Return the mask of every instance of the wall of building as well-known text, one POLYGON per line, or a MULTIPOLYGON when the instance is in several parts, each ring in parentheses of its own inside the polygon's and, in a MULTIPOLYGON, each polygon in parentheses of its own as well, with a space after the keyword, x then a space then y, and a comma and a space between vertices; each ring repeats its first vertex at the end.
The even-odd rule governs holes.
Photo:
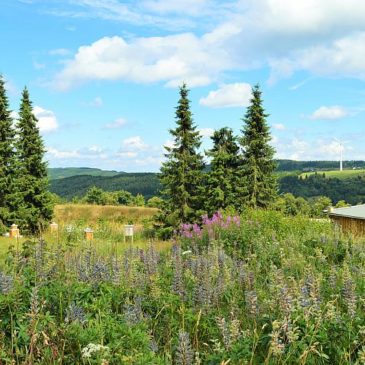
POLYGON ((339 225, 344 233, 353 234, 351 235, 358 236, 365 236, 365 220, 352 218, 335 216, 330 216, 331 220, 335 223, 339 225))

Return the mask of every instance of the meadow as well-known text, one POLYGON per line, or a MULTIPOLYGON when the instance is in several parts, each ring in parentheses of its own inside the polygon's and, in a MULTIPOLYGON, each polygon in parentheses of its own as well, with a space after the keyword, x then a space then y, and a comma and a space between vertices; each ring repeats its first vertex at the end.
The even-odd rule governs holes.
MULTIPOLYGON (((88 228, 92 228, 94 238, 92 243, 96 252, 104 254, 113 250, 120 252, 129 246, 131 240, 128 238, 124 244, 124 225, 129 224, 134 224, 134 245, 145 249, 149 239, 152 238, 153 216, 157 213, 157 209, 144 207, 116 206, 102 206, 83 204, 61 204, 55 206, 54 213, 54 220, 58 225, 58 230, 52 233, 49 228, 39 236, 54 248, 60 244, 72 244, 78 247, 86 245, 84 229, 88 228)), ((3 263, 7 252, 11 246, 20 247, 25 242, 29 240, 37 242, 39 237, 32 238, 22 237, 18 239, 11 239, 7 237, 0 237, 0 268, 3 263)), ((156 245, 166 246, 166 243, 155 241, 156 245)))
MULTIPOLYGON (((0 274, 0 363, 29 364, 256 364, 365 364, 365 303, 363 299, 365 288, 365 254, 363 241, 345 236, 327 220, 316 221, 303 217, 286 217, 274 211, 248 210, 241 216, 217 213, 212 217, 203 217, 203 225, 184 224, 172 242, 162 244, 141 235, 135 246, 128 244, 121 250, 100 250, 101 245, 116 236, 105 232, 94 242, 85 242, 80 234, 52 242, 31 240, 14 245, 5 256, 5 263, 0 274), (138 241, 145 244, 138 248, 138 241)), ((68 225, 73 213, 60 206, 57 213, 68 225)), ((141 209, 138 220, 142 222, 150 213, 141 209)), ((90 224, 100 224, 100 219, 95 214, 90 224)))
POLYGON ((345 179, 354 178, 358 176, 364 176, 365 174, 365 169, 344 170, 342 171, 338 170, 321 171, 315 172, 309 172, 303 173, 300 175, 303 179, 304 178, 308 177, 317 173, 320 174, 325 174, 326 178, 335 178, 343 180, 345 179))

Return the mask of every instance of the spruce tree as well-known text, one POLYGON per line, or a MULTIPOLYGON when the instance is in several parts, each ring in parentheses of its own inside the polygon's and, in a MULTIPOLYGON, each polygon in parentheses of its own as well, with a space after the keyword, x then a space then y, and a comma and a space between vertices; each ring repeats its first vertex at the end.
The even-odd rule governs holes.
POLYGON ((0 226, 8 226, 11 222, 12 197, 14 186, 15 162, 14 142, 15 134, 13 127, 13 121, 11 116, 11 112, 9 108, 9 104, 5 88, 5 82, 2 76, 0 74, 0 226))
POLYGON ((165 226, 170 227, 176 227, 185 222, 193 222, 200 218, 202 212, 203 202, 202 189, 204 164, 202 155, 198 151, 201 144, 201 137, 193 122, 188 96, 189 90, 184 83, 180 90, 180 97, 176 111, 176 128, 170 130, 174 143, 173 147, 165 147, 167 152, 165 155, 166 159, 161 168, 160 180, 163 187, 162 194, 164 201, 162 212, 162 219, 165 226))
POLYGON ((266 208, 274 201, 277 193, 277 182, 274 173, 276 164, 273 158, 275 152, 274 148, 270 146, 271 136, 269 127, 266 118, 268 117, 263 106, 262 93, 258 84, 252 88, 252 97, 244 119, 243 137, 241 138, 240 143, 243 149, 243 164, 241 168, 242 177, 241 184, 245 185, 246 191, 242 196, 242 202, 246 205, 254 208, 259 207, 266 208))
POLYGON ((205 199, 206 203, 206 210, 210 215, 220 209, 231 207, 238 208, 237 205, 238 200, 236 198, 238 182, 238 167, 240 166, 239 147, 237 143, 237 139, 233 134, 232 129, 226 127, 219 130, 215 131, 212 137, 213 145, 212 149, 207 152, 207 154, 211 159, 211 169, 207 175, 205 199))
POLYGON ((44 146, 37 124, 37 120, 33 113, 32 103, 31 103, 28 90, 25 88, 22 94, 19 116, 17 127, 18 136, 16 144, 18 162, 17 177, 17 222, 22 228, 27 230, 32 233, 38 232, 43 228, 45 224, 51 220, 53 213, 53 202, 48 189, 47 164, 43 161, 45 150, 44 146))

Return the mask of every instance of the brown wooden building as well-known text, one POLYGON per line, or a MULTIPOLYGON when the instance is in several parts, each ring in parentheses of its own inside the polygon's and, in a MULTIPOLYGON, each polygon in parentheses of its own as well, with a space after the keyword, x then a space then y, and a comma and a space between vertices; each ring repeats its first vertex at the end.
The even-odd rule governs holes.
POLYGON ((365 236, 365 205, 360 205, 356 206, 335 209, 333 208, 329 210, 329 216, 332 221, 339 225, 344 233, 351 234, 355 236, 365 236))

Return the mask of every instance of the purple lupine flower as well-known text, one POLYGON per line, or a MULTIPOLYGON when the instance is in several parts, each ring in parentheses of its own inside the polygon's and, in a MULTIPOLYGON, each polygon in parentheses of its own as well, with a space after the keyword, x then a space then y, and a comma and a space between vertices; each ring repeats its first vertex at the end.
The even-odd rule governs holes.
POLYGON ((193 364, 194 354, 191 345, 188 333, 184 331, 180 330, 179 332, 178 339, 178 344, 176 353, 176 357, 175 361, 177 365, 191 365, 193 364))

